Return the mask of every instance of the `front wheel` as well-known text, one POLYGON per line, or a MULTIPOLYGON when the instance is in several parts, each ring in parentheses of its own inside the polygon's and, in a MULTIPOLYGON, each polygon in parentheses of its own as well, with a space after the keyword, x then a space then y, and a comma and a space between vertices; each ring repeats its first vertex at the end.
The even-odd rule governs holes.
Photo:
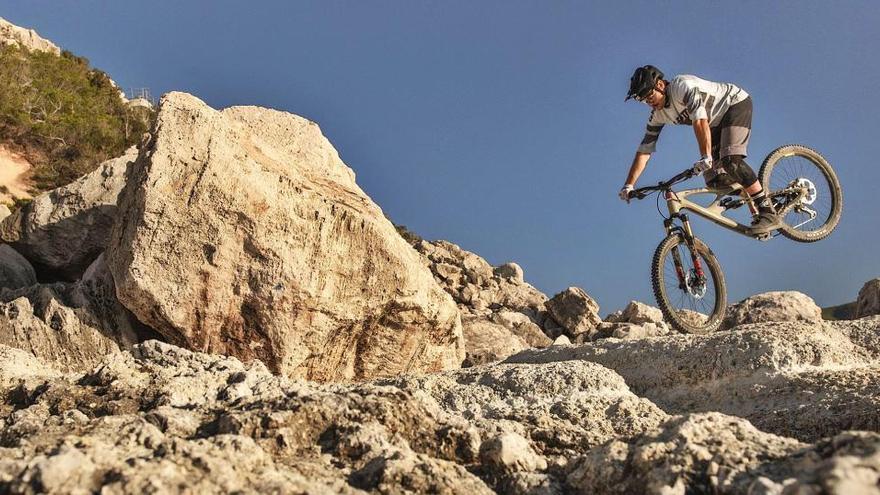
POLYGON ((673 233, 664 239, 656 249, 652 265, 652 285, 657 302, 667 321, 677 330, 684 333, 705 334, 716 330, 721 324, 726 307, 726 290, 724 278, 720 265, 711 251, 703 242, 695 237, 692 249, 680 233, 673 233))
POLYGON ((834 229, 840 220, 843 202, 841 186, 833 169, 821 154, 805 146, 795 144, 780 147, 769 154, 762 164, 759 174, 760 183, 770 196, 783 222, 780 232, 787 238, 801 242, 815 242, 828 236, 834 229))

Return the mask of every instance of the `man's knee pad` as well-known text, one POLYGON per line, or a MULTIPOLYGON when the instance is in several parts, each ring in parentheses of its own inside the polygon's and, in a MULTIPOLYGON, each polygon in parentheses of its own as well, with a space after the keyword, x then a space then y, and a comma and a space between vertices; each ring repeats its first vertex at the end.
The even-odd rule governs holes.
POLYGON ((757 177, 752 169, 746 162, 743 155, 731 155, 721 158, 722 167, 733 180, 741 185, 745 188, 757 181, 757 177))

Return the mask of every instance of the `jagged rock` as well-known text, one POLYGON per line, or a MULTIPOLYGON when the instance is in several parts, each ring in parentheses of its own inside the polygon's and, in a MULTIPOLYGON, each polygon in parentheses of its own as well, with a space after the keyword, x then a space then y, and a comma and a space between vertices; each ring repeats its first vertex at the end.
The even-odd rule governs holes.
POLYGON ((860 290, 858 295, 854 317, 856 319, 868 316, 880 314, 880 278, 876 278, 865 283, 860 290))
POLYGON ((524 283, 524 273, 522 268, 517 263, 510 262, 494 268, 493 273, 501 278, 508 279, 516 283, 524 283))
POLYGON ((322 381, 361 379, 404 372, 433 371, 458 367, 464 357, 460 318, 456 306, 378 208, 355 183, 354 175, 313 122, 291 114, 254 107, 234 107, 218 112, 191 95, 169 92, 161 101, 156 131, 119 200, 120 215, 106 255, 120 301, 142 321, 174 343, 191 348, 263 361, 275 372, 322 381))
POLYGON ((513 432, 528 440, 531 448, 546 460, 551 471, 564 465, 579 452, 618 437, 628 438, 648 430, 668 419, 667 415, 652 403, 634 395, 618 374, 593 363, 570 361, 531 366, 502 364, 469 368, 445 373, 420 376, 405 376, 379 381, 384 385, 390 385, 412 392, 424 392, 434 398, 446 412, 464 418, 477 429, 484 432, 483 438, 513 432))
POLYGON ((80 370, 89 368, 99 362, 105 355, 119 351, 119 345, 116 341, 82 320, 75 310, 60 303, 55 292, 51 288, 43 286, 32 286, 29 296, 37 302, 34 307, 25 296, 15 298, 8 302, 0 303, 0 344, 26 351, 63 371, 80 370))
POLYGON ((8 45, 19 46, 29 50, 47 52, 59 56, 61 52, 60 48, 50 41, 41 37, 33 30, 19 27, 0 17, 0 43, 8 45))
MULTIPOLYGON (((193 352, 151 340, 133 347, 132 351, 106 356, 100 365, 83 374, 60 375, 25 354, 0 346, 0 370, 12 369, 15 376, 7 381, 0 372, 0 492, 48 491, 133 493, 179 491, 206 493, 250 492, 379 493, 427 492, 450 493, 760 493, 872 493, 880 471, 880 434, 864 432, 837 432, 813 445, 760 431, 746 420, 710 411, 671 416, 650 401, 635 395, 620 375, 596 363, 570 359, 539 364, 497 364, 433 374, 400 376, 368 383, 324 385, 274 376, 258 360, 246 365, 234 358, 193 352)), ((698 370, 709 377, 750 376, 762 362, 779 371, 801 369, 810 359, 846 372, 840 365, 845 358, 875 363, 880 356, 880 331, 866 324, 876 317, 832 325, 797 340, 797 324, 768 340, 762 327, 744 339, 732 331, 703 336, 674 336, 661 339, 679 344, 704 342, 678 353, 691 352, 698 360, 686 362, 675 352, 646 361, 647 352, 630 355, 631 367, 669 364, 657 372, 682 385, 693 380, 693 366, 716 350, 730 365, 698 370), (737 357, 729 354, 724 335, 742 351, 737 357)), ((598 355, 612 354, 619 364, 635 349, 658 344, 654 341, 604 341, 598 355)), ((525 351, 549 356, 553 350, 579 352, 598 345, 525 351)), ((799 408, 817 411, 830 405, 803 398, 799 408)), ((776 397, 769 393, 762 401, 774 406, 776 397)), ((721 385, 729 396, 740 392, 721 385)))
POLYGON ((528 343, 503 326, 479 319, 465 319, 463 323, 463 334, 467 353, 463 366, 469 367, 488 363, 505 359, 509 356, 529 347, 528 343))
POLYGON ((804 446, 797 441, 761 432, 744 420, 714 413, 675 417, 656 430, 642 435, 630 442, 615 440, 594 449, 576 463, 567 478, 568 484, 580 493, 626 494, 632 493, 673 494, 698 493, 755 493, 750 490, 766 465, 783 460, 804 446))
POLYGON ((33 268, 27 260, 11 247, 5 244, 0 244, 0 289, 4 288, 15 289, 29 286, 37 283, 36 274, 33 268))
POLYGON ((662 322, 658 323, 646 323, 642 324, 624 323, 615 324, 610 337, 621 339, 640 339, 668 335, 670 331, 668 326, 662 322))
POLYGON ((480 457, 483 463, 491 466, 504 473, 514 472, 543 470, 547 468, 547 460, 535 453, 527 440, 517 433, 504 433, 484 441, 480 448, 480 457))
POLYGON ((570 339, 566 336, 565 335, 561 335, 554 340, 552 345, 556 346, 565 345, 571 345, 572 343, 570 339))
POLYGON ((794 291, 770 292, 752 296, 728 308, 720 329, 729 329, 743 324, 752 323, 796 321, 815 322, 821 321, 821 310, 810 297, 802 293, 794 291))
POLYGON ((540 327, 546 314, 544 304, 547 299, 545 295, 519 278, 523 270, 513 262, 494 268, 476 254, 469 252, 450 242, 441 240, 431 242, 410 236, 409 241, 422 256, 423 262, 432 272, 436 280, 446 292, 450 294, 458 305, 462 314, 490 318, 494 313, 507 312, 516 312, 524 314, 540 327))
POLYGON ((614 438, 631 438, 661 424, 669 417, 649 402, 633 396, 619 376, 595 364, 576 362, 531 366, 483 367, 429 375, 397 377, 370 384, 322 385, 272 375, 259 361, 244 364, 233 358, 192 352, 151 340, 138 345, 129 352, 107 356, 101 365, 82 375, 59 376, 54 372, 18 385, 0 383, 0 451, 0 492, 19 492, 31 487, 130 493, 178 491, 209 493, 283 491, 354 493, 365 490, 387 493, 436 491, 442 493, 531 493, 535 487, 559 487, 566 463, 576 453, 614 438), (501 436, 501 451, 488 448, 501 436), (514 456, 504 455, 514 443, 514 456))
POLYGON ((24 350, 65 371, 77 371, 91 368, 106 355, 126 349, 143 340, 156 337, 155 333, 141 324, 116 300, 112 280, 101 255, 87 270, 82 280, 74 284, 62 283, 35 285, 16 290, 0 289, 0 344, 24 350))
POLYGON ((519 336, 531 347, 542 348, 550 345, 552 341, 529 317, 522 313, 510 311, 500 311, 490 316, 490 321, 503 326, 515 335, 519 336))
POLYGON ((623 310, 619 310, 607 316, 604 321, 598 324, 594 332, 578 336, 578 342, 584 342, 611 337, 629 340, 668 335, 671 330, 669 326, 663 319, 662 313, 659 309, 637 301, 631 301, 623 310))
POLYGON ((874 433, 846 432, 812 445, 803 445, 793 440, 761 432, 744 420, 715 413, 706 413, 674 418, 656 430, 642 435, 631 442, 614 440, 594 449, 574 463, 567 480, 570 488, 579 492, 616 494, 637 493, 678 494, 691 493, 737 493, 785 495, 812 493, 876 493, 880 474, 880 435, 874 433))
POLYGON ((664 322, 663 314, 660 309, 648 305, 637 301, 630 301, 624 309, 607 316, 603 321, 614 323, 630 323, 639 325, 646 323, 653 323, 658 324, 664 322))
POLYGON ((564 328, 570 337, 576 337, 581 334, 591 333, 602 320, 598 315, 599 307, 597 303, 581 289, 577 287, 570 287, 556 295, 546 303, 547 310, 553 318, 557 322, 564 328))
POLYGON ((132 146, 124 155, 104 162, 94 171, 67 185, 40 195, 27 205, 18 210, 0 224, 0 239, 8 243, 28 259, 41 277, 47 279, 72 281, 78 279, 84 270, 105 249, 116 214, 116 204, 117 198, 125 183, 127 166, 137 158, 138 150, 132 146))
MULTIPOLYGON (((0 397, 4 390, 14 388, 20 381, 37 380, 41 383, 48 378, 56 378, 62 376, 60 372, 44 363, 31 353, 15 348, 0 344, 0 397)), ((2 425, 2 419, 0 419, 0 428, 2 425)))
POLYGON ((861 432, 846 432, 819 442, 813 447, 797 453, 797 455, 781 462, 788 474, 788 479, 776 484, 773 488, 782 487, 782 495, 792 495, 806 493, 865 494, 877 493, 880 485, 880 434, 861 432))
POLYGON ((545 363, 574 359, 595 362, 618 372, 637 395, 648 398, 671 413, 682 414, 691 412, 718 411, 747 419, 764 431, 810 441, 851 429, 880 430, 880 419, 875 412, 880 406, 880 383, 872 379, 880 367, 880 315, 855 321, 814 323, 794 322, 755 324, 737 327, 737 331, 723 332, 703 336, 689 335, 672 335, 661 338, 629 341, 605 340, 574 347, 553 346, 540 350, 525 350, 507 359, 508 363, 545 363))

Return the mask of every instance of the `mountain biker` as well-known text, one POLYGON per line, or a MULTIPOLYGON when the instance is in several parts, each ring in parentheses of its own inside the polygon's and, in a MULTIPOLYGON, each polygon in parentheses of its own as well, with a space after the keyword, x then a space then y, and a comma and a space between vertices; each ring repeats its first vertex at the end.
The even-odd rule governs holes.
POLYGON ((652 108, 644 137, 635 155, 625 183, 619 194, 622 200, 629 202, 631 192, 655 149, 660 132, 665 124, 687 124, 693 127, 701 157, 693 166, 695 173, 703 173, 708 187, 723 187, 739 182, 752 199, 758 210, 754 215, 750 232, 754 234, 766 233, 778 227, 780 223, 769 197, 765 193, 753 170, 745 161, 750 133, 753 101, 746 91, 732 84, 708 81, 692 75, 679 75, 668 81, 664 79, 664 74, 655 66, 647 65, 634 70, 625 101, 632 98, 645 103, 652 108))

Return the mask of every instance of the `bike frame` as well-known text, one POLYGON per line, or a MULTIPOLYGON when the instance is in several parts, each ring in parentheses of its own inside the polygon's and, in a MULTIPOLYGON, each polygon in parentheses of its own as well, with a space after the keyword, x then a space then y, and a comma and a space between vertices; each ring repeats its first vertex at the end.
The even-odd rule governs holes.
POLYGON ((676 191, 669 189, 664 192, 670 217, 665 223, 667 234, 671 233, 672 228, 671 220, 677 218, 682 222, 685 232, 689 238, 693 236, 687 215, 681 213, 682 210, 688 210, 718 225, 743 235, 754 237, 750 232, 750 226, 746 226, 726 217, 722 213, 728 209, 720 204, 723 198, 743 189, 738 183, 733 186, 719 189, 709 188, 699 188, 676 191), (692 196, 713 194, 715 197, 711 204, 705 207, 687 198, 692 196))

